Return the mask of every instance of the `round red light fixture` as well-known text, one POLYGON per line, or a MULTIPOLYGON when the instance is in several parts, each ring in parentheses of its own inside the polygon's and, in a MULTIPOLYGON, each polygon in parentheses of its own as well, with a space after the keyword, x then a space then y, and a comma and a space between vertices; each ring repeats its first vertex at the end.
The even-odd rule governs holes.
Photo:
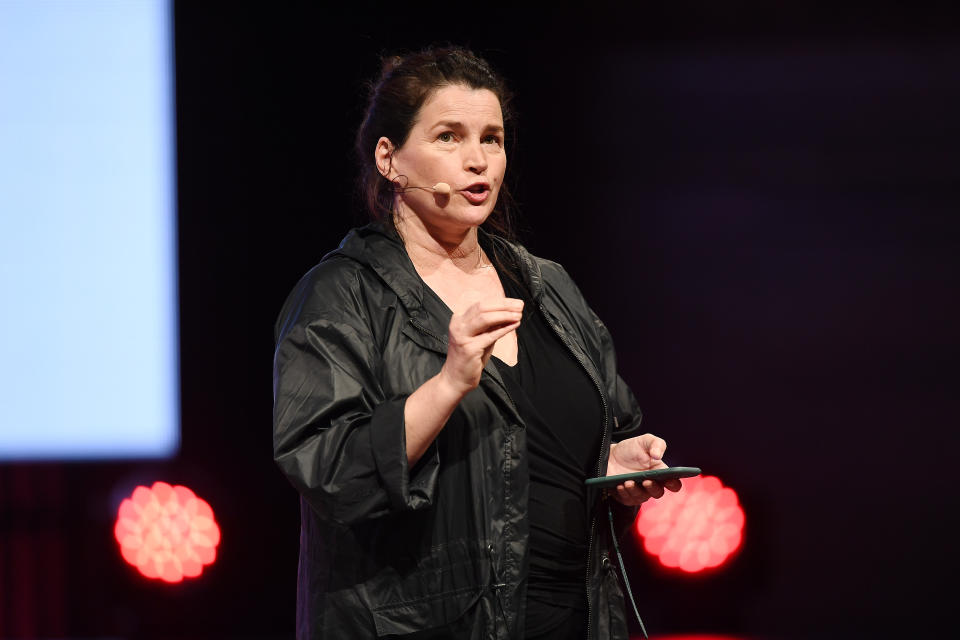
POLYGON ((636 530, 643 540, 644 549, 659 560, 663 566, 693 573, 721 565, 741 546, 745 516, 734 490, 723 486, 718 478, 711 476, 697 476, 682 480, 683 488, 677 493, 667 492, 660 500, 650 500, 643 504, 635 522, 636 530))
POLYGON ((138 486, 129 498, 124 499, 119 508, 114 534, 124 559, 146 577, 173 583, 201 575, 204 567, 213 563, 216 557, 216 548, 220 540, 220 532, 210 505, 185 486, 175 486, 162 482, 155 482, 152 487, 138 486))

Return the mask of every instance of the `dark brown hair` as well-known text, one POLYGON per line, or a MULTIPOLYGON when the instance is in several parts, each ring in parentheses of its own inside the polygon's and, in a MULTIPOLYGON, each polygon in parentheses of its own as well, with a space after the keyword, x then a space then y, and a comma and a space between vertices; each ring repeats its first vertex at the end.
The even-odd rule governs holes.
MULTIPOLYGON (((396 185, 383 177, 375 164, 374 151, 380 137, 387 137, 397 149, 406 142, 420 109, 433 92, 445 86, 464 85, 473 89, 487 89, 494 93, 499 100, 507 136, 512 132, 513 118, 510 94, 503 79, 483 59, 466 49, 458 47, 427 48, 417 53, 384 57, 380 77, 368 84, 369 94, 367 107, 355 141, 355 152, 360 165, 359 188, 370 217, 374 219, 392 218, 396 185)), ((505 182, 501 187, 495 208, 483 226, 489 230, 513 239, 512 198, 505 182)))

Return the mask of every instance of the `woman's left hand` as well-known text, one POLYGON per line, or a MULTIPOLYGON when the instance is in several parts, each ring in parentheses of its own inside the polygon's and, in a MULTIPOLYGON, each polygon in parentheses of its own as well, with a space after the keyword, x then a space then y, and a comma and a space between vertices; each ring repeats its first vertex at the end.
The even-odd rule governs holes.
MULTIPOLYGON (((606 475, 609 476, 668 467, 662 459, 666 449, 666 441, 649 433, 611 444, 606 475)), ((652 498, 656 499, 663 496, 665 489, 674 492, 680 491, 681 485, 679 478, 662 482, 651 480, 644 480, 640 486, 631 480, 617 486, 610 494, 621 503, 630 506, 637 506, 652 498)))

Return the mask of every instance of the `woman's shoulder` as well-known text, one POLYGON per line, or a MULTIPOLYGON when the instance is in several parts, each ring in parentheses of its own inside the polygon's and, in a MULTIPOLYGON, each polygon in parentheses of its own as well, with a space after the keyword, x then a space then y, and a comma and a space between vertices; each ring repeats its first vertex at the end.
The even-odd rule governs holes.
POLYGON ((344 308, 344 301, 348 300, 359 285, 359 279, 363 266, 349 259, 328 256, 305 273, 288 294, 282 306, 275 325, 276 338, 283 334, 294 324, 308 322, 344 308))
POLYGON ((369 271, 368 267, 362 263, 341 253, 339 249, 326 255, 303 275, 291 291, 291 296, 305 296, 311 298, 319 297, 327 299, 331 296, 347 295, 358 287, 360 281, 364 276, 364 272, 369 271))
POLYGON ((572 282, 569 275, 560 263, 544 257, 533 254, 526 246, 516 239, 508 239, 498 235, 487 234, 490 244, 496 247, 497 252, 512 256, 512 260, 521 271, 526 271, 531 277, 547 279, 552 282, 567 281, 572 282))
POLYGON ((547 284, 560 284, 566 286, 575 286, 574 281, 562 264, 551 259, 531 255, 532 259, 536 261, 542 277, 547 284))
POLYGON ((535 291, 543 289, 549 290, 555 294, 564 297, 573 297, 577 299, 582 299, 582 294, 571 276, 561 263, 554 260, 533 254, 522 243, 497 237, 495 241, 499 242, 516 256, 517 263, 521 272, 535 291))
POLYGON ((277 337, 285 332, 284 328, 294 323, 302 323, 321 318, 336 320, 341 317, 363 315, 369 306, 363 302, 372 295, 380 298, 391 295, 389 289, 377 275, 370 262, 364 259, 364 251, 357 249, 357 236, 363 232, 362 228, 351 230, 338 248, 327 254, 301 277, 287 296, 277 320, 276 329, 277 337))

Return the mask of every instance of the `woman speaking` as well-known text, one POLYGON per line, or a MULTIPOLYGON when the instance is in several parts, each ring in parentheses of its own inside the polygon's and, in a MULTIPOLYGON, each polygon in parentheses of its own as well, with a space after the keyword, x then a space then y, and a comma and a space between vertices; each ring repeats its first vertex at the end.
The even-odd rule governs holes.
POLYGON ((353 231, 295 286, 278 319, 274 374, 274 456, 301 496, 302 520, 297 619, 297 638, 627 639, 624 600, 610 553, 614 541, 607 510, 628 523, 641 502, 680 488, 680 481, 627 483, 605 494, 583 486, 586 478, 664 467, 665 441, 652 435, 637 435, 641 417, 633 395, 617 374, 612 339, 561 265, 533 256, 511 239, 505 183, 507 134, 511 120, 509 95, 502 80, 483 60, 463 48, 438 48, 386 60, 380 78, 372 84, 366 114, 356 138, 362 188, 373 223, 353 231))

